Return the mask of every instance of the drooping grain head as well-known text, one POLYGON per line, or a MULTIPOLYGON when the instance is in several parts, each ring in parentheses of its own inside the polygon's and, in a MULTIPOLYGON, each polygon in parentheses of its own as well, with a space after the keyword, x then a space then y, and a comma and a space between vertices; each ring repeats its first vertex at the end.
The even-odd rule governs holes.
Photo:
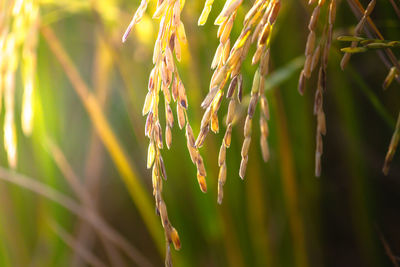
MULTIPOLYGON (((226 97, 229 101, 226 119, 226 130, 220 150, 218 162, 220 169, 218 180, 218 203, 222 203, 223 188, 226 178, 226 151, 230 145, 232 128, 235 120, 237 106, 242 102, 244 91, 241 69, 243 61, 247 58, 249 50, 253 43, 256 47, 256 51, 252 58, 252 65, 259 65, 254 76, 250 92, 250 101, 247 111, 246 122, 244 128, 244 141, 241 153, 242 158, 239 176, 244 178, 248 160, 248 155, 251 143, 252 119, 259 101, 261 98, 261 115, 263 119, 260 125, 261 135, 260 144, 264 160, 267 161, 269 156, 268 146, 266 140, 267 136, 266 123, 269 117, 267 101, 264 95, 264 88, 265 78, 269 70, 269 43, 276 19, 279 13, 281 2, 276 0, 256 0, 245 16, 241 33, 230 49, 230 34, 236 18, 238 9, 243 2, 239 0, 228 0, 214 22, 219 27, 217 36, 220 42, 213 59, 211 66, 214 71, 210 83, 210 89, 201 106, 206 109, 202 120, 200 132, 196 144, 200 148, 210 127, 215 133, 220 129, 216 125, 217 117, 223 94, 226 93, 226 97), (236 90, 237 99, 233 96, 236 90), (225 93, 225 85, 228 85, 225 93)), ((206 1, 204 10, 199 20, 199 24, 204 25, 213 1, 206 1)))
MULTIPOLYGON (((319 66, 318 82, 316 88, 314 106, 314 113, 317 118, 316 143, 315 166, 315 174, 318 178, 321 173, 322 139, 322 135, 326 135, 325 118, 325 114, 323 110, 323 99, 322 95, 326 88, 326 72, 329 52, 332 40, 333 26, 336 15, 336 0, 332 0, 328 1, 318 1, 312 12, 308 26, 309 32, 307 39, 305 50, 305 61, 303 69, 300 74, 298 86, 298 90, 301 95, 304 94, 306 87, 306 80, 310 78, 314 70, 319 66), (317 33, 317 25, 325 5, 329 2, 327 10, 327 19, 321 37, 317 33)), ((315 1, 310 1, 309 5, 313 5, 315 1)))
MULTIPOLYGON (((171 101, 176 101, 176 113, 178 125, 180 129, 185 128, 185 134, 187 141, 187 148, 191 159, 197 169, 197 179, 200 189, 204 192, 208 191, 205 178, 206 172, 203 160, 198 150, 192 129, 189 123, 189 119, 187 115, 187 110, 189 106, 188 98, 184 84, 179 75, 175 62, 181 60, 181 45, 187 43, 186 35, 183 22, 181 20, 181 11, 183 7, 184 1, 174 0, 157 1, 157 8, 152 18, 160 20, 158 35, 154 45, 153 60, 154 67, 149 76, 148 90, 143 107, 143 115, 147 115, 145 130, 146 135, 149 139, 147 167, 153 169, 152 175, 154 196, 156 203, 156 208, 160 211, 160 215, 166 238, 167 255, 166 260, 167 265, 171 264, 169 244, 173 242, 176 249, 180 249, 180 243, 178 233, 172 226, 169 221, 166 211, 166 206, 162 197, 162 177, 166 178, 166 168, 162 159, 161 152, 163 145, 162 129, 159 116, 159 105, 160 95, 164 96, 165 122, 166 120, 165 133, 165 140, 168 150, 172 144, 172 134, 171 130, 174 124, 174 118, 171 106, 171 101)), ((142 0, 141 4, 133 16, 131 21, 121 41, 125 42, 134 25, 141 21, 148 5, 148 1, 142 0)))

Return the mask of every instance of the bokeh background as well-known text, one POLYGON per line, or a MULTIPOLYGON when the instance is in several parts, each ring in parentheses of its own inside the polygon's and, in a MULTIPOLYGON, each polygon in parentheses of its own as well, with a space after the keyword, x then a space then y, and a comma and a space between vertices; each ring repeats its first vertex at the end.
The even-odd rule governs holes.
MULTIPOLYGON (((389 246, 393 256, 400 255, 400 180, 399 155, 395 156, 389 175, 384 177, 381 170, 400 107, 400 85, 395 83, 385 92, 381 87, 388 70, 374 51, 353 56, 345 71, 341 71, 339 65, 343 43, 333 41, 328 70, 328 84, 324 100, 328 132, 325 138, 321 178, 314 177, 315 123, 313 108, 316 77, 311 77, 304 97, 297 92, 298 75, 301 70, 311 8, 302 0, 290 0, 283 3, 271 43, 271 74, 267 82, 267 95, 271 112, 269 141, 271 157, 268 163, 263 163, 258 143, 259 132, 255 126, 246 178, 243 182, 238 176, 244 118, 234 127, 232 145, 227 154, 228 173, 223 203, 218 206, 216 188, 218 172, 217 157, 223 134, 209 135, 201 151, 207 168, 208 193, 204 195, 198 187, 195 169, 187 152, 184 132, 174 126, 172 149, 163 151, 168 177, 163 190, 171 221, 179 233, 183 245, 179 252, 173 251, 173 263, 179 266, 394 266, 384 246, 389 246)), ((125 44, 120 43, 121 37, 140 1, 114 0, 40 0, 40 22, 34 100, 34 125, 32 137, 25 137, 18 126, 18 166, 12 171, 8 169, 4 149, 0 156, 0 215, 0 266, 146 266, 163 266, 165 252, 161 224, 154 211, 151 184, 151 172, 146 169, 147 140, 144 135, 145 118, 141 116, 158 24, 151 16, 155 9, 155 1, 151 1, 144 19, 136 26, 125 44), (111 228, 119 238, 116 242, 106 234, 111 228), (64 53, 72 63, 59 63, 64 53)), ((210 66, 218 42, 213 21, 222 8, 224 1, 215 1, 208 23, 202 27, 197 27, 197 20, 204 5, 203 1, 187 0, 182 14, 189 43, 183 46, 183 61, 177 64, 189 98, 189 116, 196 136, 202 115, 200 104, 207 91, 212 72, 210 66)), ((379 1, 371 17, 387 40, 399 40, 400 22, 389 1, 379 1)), ((339 1, 334 37, 351 33, 357 20, 345 1, 339 1)), ((248 59, 243 66, 245 92, 249 93, 255 68, 248 59)), ((245 1, 240 9, 232 35, 234 40, 240 32, 242 20, 252 1, 245 1)), ((15 112, 18 125, 22 97, 22 83, 17 75, 15 112)), ((226 113, 227 103, 222 103, 221 118, 226 113)))

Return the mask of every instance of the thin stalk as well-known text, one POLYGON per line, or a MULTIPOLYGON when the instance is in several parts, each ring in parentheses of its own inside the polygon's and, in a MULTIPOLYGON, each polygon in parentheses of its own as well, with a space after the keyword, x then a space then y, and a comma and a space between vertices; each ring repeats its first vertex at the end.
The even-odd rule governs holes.
MULTIPOLYGON (((99 216, 97 212, 94 204, 90 195, 81 183, 79 178, 70 165, 67 160, 65 156, 62 152, 60 148, 49 139, 47 139, 47 145, 54 160, 61 171, 64 177, 67 181, 82 204, 85 208, 91 211, 99 216)), ((113 266, 125 266, 117 251, 114 250, 114 247, 110 246, 107 239, 103 236, 102 232, 98 232, 100 239, 113 266)), ((72 265, 77 267, 77 262, 72 265)), ((86 243, 79 242, 79 238, 78 241, 81 245, 86 243)), ((89 232, 92 229, 88 229, 89 232)), ((78 253, 79 257, 81 255, 78 253)))
POLYGON ((51 227, 54 231, 60 238, 62 240, 78 254, 80 255, 82 259, 90 265, 94 267, 106 267, 108 266, 104 263, 83 246, 75 239, 64 229, 57 223, 53 221, 50 223, 51 227))
POLYGON ((400 19, 400 10, 396 3, 395 4, 394 0, 389 0, 398 18, 400 19))
POLYGON ((96 229, 104 234, 108 240, 117 246, 122 250, 139 266, 151 266, 147 259, 142 256, 132 245, 125 241, 123 237, 98 216, 91 211, 81 207, 76 201, 64 194, 38 181, 38 179, 34 179, 29 177, 6 169, 0 166, 0 180, 2 180, 29 190, 50 200, 58 204, 88 222, 96 229))
POLYGON ((300 211, 299 200, 296 181, 295 167, 293 161, 293 155, 289 138, 285 112, 284 111, 280 94, 278 90, 274 90, 274 97, 272 103, 276 109, 277 119, 278 146, 280 153, 280 169, 282 174, 284 193, 286 200, 286 204, 288 212, 290 229, 292 233, 295 265, 299 267, 305 267, 309 265, 305 240, 304 226, 303 224, 304 220, 300 211))
MULTIPOLYGON (((253 161, 249 163, 248 175, 252 178, 247 180, 246 187, 247 198, 249 199, 246 210, 248 211, 249 225, 252 241, 254 245, 254 254, 256 259, 255 264, 258 266, 275 266, 273 256, 275 251, 271 251, 270 238, 268 231, 269 227, 268 218, 268 202, 266 198, 267 193, 263 185, 263 180, 268 179, 265 174, 265 172, 260 172, 263 166, 260 166, 259 161, 253 161)), ((257 153, 252 153, 252 158, 256 158, 257 153)))
MULTIPOLYGON (((351 9, 356 17, 360 18, 364 12, 364 9, 359 0, 347 0, 348 4, 350 5, 351 9)), ((384 48, 385 53, 391 62, 392 66, 387 66, 390 70, 390 67, 394 66, 398 69, 400 70, 400 65, 396 57, 390 48, 386 48, 385 50, 384 48)), ((373 32, 379 39, 384 40, 384 38, 374 23, 371 18, 367 17, 367 24, 369 27, 373 32)), ((400 83, 400 77, 399 77, 395 79, 400 83)), ((367 35, 372 35, 367 31, 366 31, 367 35)), ((368 37, 373 38, 373 35, 368 37)), ((366 29, 366 27, 363 28, 366 29)))
POLYGON ((26 264, 29 260, 30 256, 27 249, 26 239, 22 236, 21 227, 19 226, 16 211, 20 210, 18 209, 10 191, 6 186, 2 185, 0 188, 0 199, 1 203, 0 207, 1 221, 1 235, 3 239, 5 239, 10 255, 11 261, 14 266, 22 266, 26 264))
MULTIPOLYGON (((104 150, 101 141, 93 128, 92 127, 89 141, 89 147, 85 165, 83 186, 86 192, 91 196, 92 208, 94 211, 98 209, 97 204, 99 193, 100 181, 104 158, 104 150)), ((94 66, 92 78, 93 85, 96 96, 100 105, 105 112, 106 108, 107 98, 110 91, 110 86, 109 86, 112 67, 114 66, 114 61, 109 48, 108 47, 97 34, 96 50, 94 60, 94 66)), ((95 234, 90 225, 83 221, 78 223, 76 233, 78 242, 87 247, 93 247, 95 244, 96 238, 95 234)), ((124 261, 114 247, 106 242, 103 242, 104 247, 109 258, 112 266, 116 266, 125 267, 126 265, 124 261)), ((84 265, 79 255, 75 255, 71 261, 72 265, 78 267, 84 265)), ((100 234, 101 241, 105 240, 100 234)))
POLYGON ((390 165, 392 161, 398 145, 400 140, 400 111, 397 118, 397 121, 394 132, 391 139, 389 146, 388 151, 386 155, 384 164, 383 168, 383 172, 386 176, 387 175, 389 171, 390 165))
POLYGON ((387 255, 391 261, 394 267, 399 267, 398 258, 397 259, 393 252, 385 238, 382 232, 377 228, 378 234, 387 255))

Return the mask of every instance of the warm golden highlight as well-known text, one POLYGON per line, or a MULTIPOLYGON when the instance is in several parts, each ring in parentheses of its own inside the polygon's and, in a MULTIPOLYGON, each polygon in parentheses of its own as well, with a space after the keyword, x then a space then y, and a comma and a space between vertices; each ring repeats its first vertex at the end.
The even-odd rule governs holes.
POLYGON ((30 135, 32 131, 33 115, 33 94, 35 85, 36 55, 37 35, 39 19, 38 3, 34 0, 15 0, 17 1, 5 0, 0 6, 0 100, 4 94, 5 110, 5 119, 3 128, 4 134, 4 144, 8 159, 9 165, 14 169, 17 164, 17 140, 14 115, 15 109, 15 74, 20 63, 22 70, 22 75, 24 84, 23 103, 21 114, 22 129, 25 135, 30 135))
MULTIPOLYGON (((208 191, 205 178, 206 172, 203 160, 198 150, 195 146, 195 141, 193 132, 189 122, 189 118, 187 114, 188 100, 185 88, 178 72, 173 54, 179 62, 181 59, 181 45, 187 42, 184 26, 181 20, 180 15, 185 1, 173 0, 166 0, 164 1, 158 1, 156 10, 152 18, 160 20, 160 26, 156 42, 154 46, 153 59, 154 67, 150 74, 148 86, 148 90, 143 108, 143 115, 147 115, 145 130, 145 134, 150 140, 147 156, 147 168, 152 168, 153 194, 155 198, 157 213, 160 215, 162 224, 165 231, 167 256, 166 261, 167 266, 171 266, 170 243, 174 243, 175 249, 180 250, 180 240, 177 231, 171 224, 168 217, 166 205, 162 196, 162 179, 167 179, 167 171, 161 153, 163 146, 163 134, 159 116, 159 100, 160 94, 164 97, 166 126, 165 127, 165 140, 168 150, 172 144, 172 135, 171 130, 174 124, 174 116, 170 105, 172 100, 176 103, 176 113, 179 129, 186 128, 186 132, 187 146, 191 159, 197 168, 197 178, 200 188, 204 192, 208 191)), ((140 21, 148 5, 148 1, 143 0, 133 17, 122 39, 124 43, 133 26, 140 21)))

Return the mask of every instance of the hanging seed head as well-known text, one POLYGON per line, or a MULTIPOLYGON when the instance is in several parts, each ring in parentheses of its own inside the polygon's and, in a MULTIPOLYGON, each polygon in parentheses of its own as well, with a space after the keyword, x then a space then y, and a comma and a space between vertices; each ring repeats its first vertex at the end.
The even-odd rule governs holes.
POLYGON ((224 183, 225 185, 226 179, 226 174, 227 172, 226 163, 225 163, 220 166, 220 167, 218 179, 218 183, 223 185, 224 183))
POLYGON ((223 184, 219 184, 218 182, 218 190, 217 203, 221 205, 222 204, 223 196, 223 184))
POLYGON ((212 7, 214 0, 206 0, 203 11, 202 12, 199 18, 198 23, 199 27, 201 25, 204 25, 206 22, 212 7))
POLYGON ((249 137, 251 136, 252 128, 252 119, 248 116, 247 116, 245 121, 244 130, 244 135, 245 137, 249 137))
POLYGON ((242 158, 240 166, 239 175, 242 180, 244 179, 246 171, 248 159, 248 156, 247 156, 243 158, 242 158))
POLYGON ((172 134, 171 129, 169 125, 166 126, 165 134, 166 144, 168 149, 170 149, 172 142, 172 134))
POLYGON ((179 102, 178 104, 177 102, 177 110, 178 124, 180 129, 182 129, 185 125, 185 117, 184 110, 179 102))
POLYGON ((229 103, 227 115, 226 122, 227 126, 228 125, 233 122, 235 114, 236 106, 235 100, 234 99, 230 99, 232 100, 229 103))
POLYGON ((155 146, 153 142, 150 142, 149 146, 148 147, 148 152, 147 156, 148 154, 147 161, 147 168, 150 169, 153 165, 155 157, 155 146))
POLYGON ((315 159, 315 175, 316 177, 320 177, 321 173, 321 156, 320 154, 316 152, 315 159))
POLYGON ((180 238, 179 237, 178 233, 176 229, 172 227, 170 235, 171 237, 172 243, 173 243, 176 250, 180 250, 181 246, 180 238))
POLYGON ((314 31, 316 28, 316 27, 320 13, 321 6, 319 5, 317 5, 314 9, 310 19, 308 27, 310 31, 314 31))
POLYGON ((178 75, 175 75, 175 79, 173 81, 171 89, 172 93, 172 97, 174 101, 177 101, 178 97, 178 86, 179 82, 180 82, 178 77, 176 76, 178 75))
POLYGON ((265 118, 261 117, 260 118, 260 129, 261 135, 265 137, 265 139, 266 139, 269 133, 268 126, 267 122, 266 122, 265 118))
POLYGON ((300 74, 299 79, 298 90, 301 95, 303 95, 305 90, 305 85, 306 79, 304 75, 304 70, 302 70, 300 74))
POLYGON ((264 52, 261 58, 260 68, 260 72, 261 76, 266 76, 268 74, 269 68, 269 62, 270 52, 268 48, 265 53, 264 52))
POLYGON ((246 137, 244 140, 242 147, 241 154, 242 158, 247 157, 248 155, 249 150, 251 141, 251 137, 246 137))
MULTIPOLYGON (((165 262, 166 266, 172 266, 170 250, 170 243, 174 244, 175 249, 179 250, 181 246, 180 240, 177 231, 171 224, 168 218, 167 209, 162 197, 162 177, 167 178, 164 162, 160 153, 163 146, 162 135, 162 129, 160 124, 158 108, 160 93, 164 96, 166 125, 165 132, 165 139, 167 148, 171 148, 172 138, 171 130, 174 121, 173 114, 170 106, 171 98, 178 103, 176 109, 178 124, 181 129, 186 125, 186 130, 187 146, 192 160, 196 165, 199 174, 197 178, 202 191, 206 191, 206 185, 205 178, 206 173, 203 161, 198 151, 195 147, 196 144, 186 111, 188 107, 188 101, 186 92, 183 83, 179 77, 178 70, 175 65, 174 54, 177 60, 181 61, 181 49, 180 42, 186 43, 187 41, 184 26, 181 20, 181 11, 185 1, 173 0, 159 0, 152 18, 160 19, 158 35, 154 45, 153 60, 154 66, 150 74, 148 86, 148 91, 142 111, 144 115, 148 114, 145 130, 146 136, 150 139, 147 158, 147 168, 153 167, 152 175, 153 185, 153 193, 156 204, 156 209, 160 216, 166 239, 166 248, 167 250, 165 262)), ((142 18, 147 6, 147 0, 142 0, 141 4, 133 17, 129 26, 123 37, 124 41, 134 25, 142 18)), ((201 20, 204 21, 208 14, 211 8, 212 0, 207 0, 206 9, 201 20)), ((204 137, 208 130, 208 122, 201 131, 203 135, 200 143, 204 142, 204 137)), ((224 78, 224 68, 221 66, 222 73, 218 72, 217 79, 224 78)), ((220 82, 218 82, 218 86, 224 85, 220 82)), ((223 47, 229 50, 229 42, 227 47, 223 47)), ((211 105, 211 100, 207 105, 211 105)))
POLYGON ((307 55, 305 61, 304 65, 303 74, 306 78, 310 78, 311 74, 312 66, 313 55, 311 54, 309 55, 307 55))
POLYGON ((268 144, 266 137, 262 136, 260 138, 260 145, 262 153, 262 155, 264 162, 266 162, 268 161, 270 156, 268 144))
POLYGON ((223 142, 224 140, 224 145, 228 148, 230 147, 231 141, 232 128, 232 124, 229 124, 227 127, 224 137, 223 142))
POLYGON ((239 74, 238 76, 237 74, 238 80, 238 95, 237 93, 238 102, 241 103, 243 94, 243 79, 241 74, 239 74))
POLYGON ((162 176, 166 181, 167 179, 167 175, 165 165, 161 155, 160 155, 158 159, 161 172, 162 176))
MULTIPOLYGON (((269 41, 281 4, 278 0, 265 1, 261 0, 256 0, 245 16, 242 31, 230 49, 230 42, 229 37, 236 14, 237 7, 241 4, 242 0, 232 1, 226 1, 223 9, 217 18, 215 24, 219 25, 217 36, 221 40, 214 57, 211 67, 215 69, 210 82, 210 91, 207 95, 202 103, 202 107, 206 109, 202 119, 199 136, 196 141, 196 147, 200 147, 203 143, 209 128, 216 133, 219 129, 217 113, 221 104, 224 86, 227 82, 229 85, 226 92, 226 98, 230 100, 226 117, 226 123, 227 127, 225 133, 218 158, 218 164, 220 167, 220 177, 218 185, 218 202, 221 203, 223 194, 223 185, 226 178, 226 151, 231 143, 232 128, 236 118, 236 102, 233 98, 233 94, 237 91, 238 102, 241 103, 243 96, 243 81, 241 73, 241 67, 248 54, 251 44, 256 42, 257 48, 252 60, 252 64, 259 64, 258 69, 254 75, 250 100, 247 110, 246 122, 244 127, 245 137, 241 152, 242 156, 240 175, 243 179, 246 170, 249 148, 251 140, 251 120, 253 116, 260 97, 261 95, 261 112, 265 122, 269 118, 268 105, 264 95, 265 87, 265 75, 267 75, 269 70, 269 41)), ((205 10, 201 18, 202 23, 206 15, 209 11, 209 6, 205 5, 205 10)), ((262 145, 265 156, 267 145, 262 145)), ((267 138, 267 130, 265 130, 263 137, 267 138)))
POLYGON ((214 113, 218 112, 219 109, 222 101, 223 91, 221 90, 219 90, 215 96, 212 102, 211 107, 211 108, 213 112, 214 113))
POLYGON ((234 76, 229 85, 228 90, 226 96, 226 98, 232 98, 233 95, 236 89, 238 82, 238 76, 234 76))
POLYGON ((277 0, 279 1, 274 1, 273 4, 270 14, 269 19, 268 17, 268 22, 272 25, 274 24, 278 15, 281 5, 281 1, 277 0))
POLYGON ((322 96, 323 98, 322 94, 322 90, 316 90, 315 94, 314 107, 314 115, 317 115, 322 109, 322 100, 323 102, 322 96))
POLYGON ((259 45, 257 48, 257 49, 252 59, 252 65, 254 65, 258 63, 260 59, 262 54, 263 54, 264 47, 263 45, 259 45))
POLYGON ((153 130, 153 116, 152 112, 150 112, 147 117, 146 121, 145 130, 145 135, 149 137, 153 130))
POLYGON ((223 163, 224 165, 224 163, 226 159, 226 147, 223 143, 220 148, 218 160, 218 164, 220 167, 223 163))
POLYGON ((142 112, 143 116, 147 114, 150 110, 153 102, 153 94, 149 91, 146 96, 142 112))
POLYGON ((261 110, 263 113, 263 115, 268 121, 270 117, 268 102, 264 94, 263 96, 262 94, 260 102, 261 110))
POLYGON ((180 100, 179 104, 180 104, 182 108, 187 109, 188 105, 187 100, 187 98, 184 86, 183 86, 182 82, 179 82, 178 86, 179 102, 180 100))
POLYGON ((218 133, 219 131, 219 126, 218 117, 216 112, 214 112, 211 117, 211 129, 214 133, 218 133))
POLYGON ((252 97, 251 95, 250 102, 248 107, 248 111, 247 113, 250 118, 252 118, 254 114, 255 110, 258 100, 258 95, 253 95, 252 97))
POLYGON ((319 113, 318 111, 317 118, 318 131, 323 135, 326 135, 326 126, 325 113, 321 110, 319 113))
POLYGON ((258 68, 257 71, 256 71, 253 79, 253 83, 251 93, 252 96, 257 95, 258 95, 260 87, 260 73, 258 68))
POLYGON ((200 175, 205 177, 206 176, 206 172, 203 160, 201 156, 200 155, 197 159, 197 163, 196 161, 198 171, 200 175))
POLYGON ((305 54, 307 56, 312 54, 314 50, 316 38, 316 33, 314 31, 310 31, 308 36, 306 45, 305 54))
POLYGON ((311 73, 314 70, 317 65, 320 58, 321 48, 321 47, 322 46, 318 45, 314 52, 314 53, 312 57, 311 66, 311 73))
POLYGON ((211 104, 211 103, 215 97, 215 96, 219 90, 219 88, 217 87, 215 87, 211 89, 203 101, 201 105, 201 106, 203 109, 208 108, 211 104))
POLYGON ((191 126, 188 124, 186 124, 186 137, 189 142, 189 144, 193 147, 195 147, 195 141, 193 132, 191 126))
POLYGON ((162 131, 160 123, 157 121, 154 128, 154 132, 156 143, 158 148, 161 149, 163 148, 162 133, 162 131))
POLYGON ((209 127, 207 124, 205 127, 201 129, 199 134, 196 140, 195 145, 198 148, 202 147, 203 144, 205 140, 205 138, 209 131, 209 127))
POLYGON ((142 1, 139 7, 133 16, 131 21, 122 38, 122 42, 124 43, 127 39, 127 38, 133 27, 136 24, 143 18, 144 12, 145 12, 147 8, 148 2, 147 0, 142 0, 142 1))
POLYGON ((165 105, 166 113, 166 119, 167 123, 171 128, 173 127, 174 119, 172 110, 169 104, 167 104, 165 105))
POLYGON ((204 114, 202 119, 200 128, 203 129, 208 126, 209 123, 211 119, 212 114, 212 110, 211 106, 207 108, 205 113, 204 114))
POLYGON ((191 145, 189 141, 187 141, 187 146, 190 156, 191 159, 194 164, 196 164, 197 160, 198 156, 199 158, 199 153, 197 149, 191 145))
POLYGON ((207 192, 207 186, 205 178, 205 176, 201 175, 199 171, 197 173, 197 177, 198 183, 202 192, 205 193, 207 192))

